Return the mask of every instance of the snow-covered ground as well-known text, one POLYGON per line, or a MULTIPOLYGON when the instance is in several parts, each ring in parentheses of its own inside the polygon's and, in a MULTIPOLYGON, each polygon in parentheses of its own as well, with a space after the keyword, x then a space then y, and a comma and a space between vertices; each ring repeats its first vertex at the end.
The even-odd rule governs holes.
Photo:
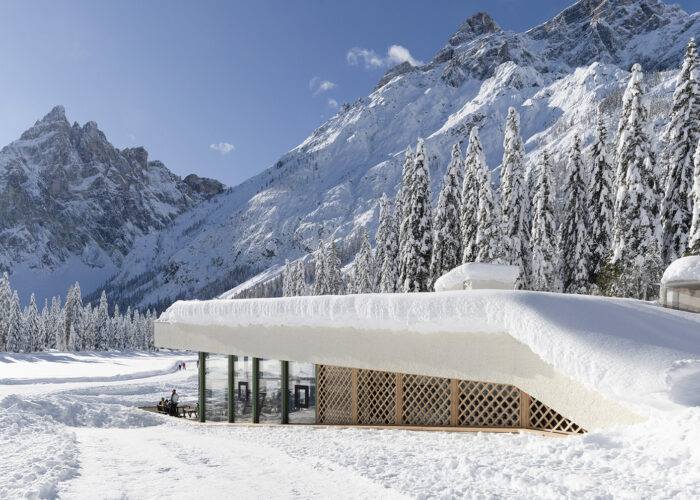
POLYGON ((245 427, 194 423, 141 411, 135 407, 152 403, 176 387, 186 402, 197 398, 196 359, 191 353, 114 353, 84 354, 53 353, 34 355, 0 355, 0 498, 231 498, 344 498, 461 497, 558 498, 578 496, 590 498, 691 498, 700 496, 700 407, 693 407, 638 425, 561 439, 525 434, 492 434, 291 427, 245 427), (177 372, 176 362, 185 360, 189 369, 177 372))

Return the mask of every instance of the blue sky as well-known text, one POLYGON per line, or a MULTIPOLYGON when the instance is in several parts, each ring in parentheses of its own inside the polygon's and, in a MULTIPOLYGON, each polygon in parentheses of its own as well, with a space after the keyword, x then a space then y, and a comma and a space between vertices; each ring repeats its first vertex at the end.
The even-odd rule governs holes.
MULTIPOLYGON (((159 159, 180 176, 193 172, 234 185, 274 163, 281 155, 298 144, 335 112, 335 106, 368 94, 390 64, 408 56, 427 63, 465 19, 477 11, 487 11, 504 29, 522 31, 548 20, 574 0, 373 1, 331 2, 318 0, 265 2, 211 2, 157 1, 139 2, 122 0, 113 2, 76 1, 10 2, 0 3, 0 58, 3 77, 0 81, 0 146, 9 143, 57 104, 65 105, 69 121, 96 121, 116 148, 144 145, 153 159, 159 159)), ((700 0, 685 0, 678 2, 688 12, 700 10, 700 0)))

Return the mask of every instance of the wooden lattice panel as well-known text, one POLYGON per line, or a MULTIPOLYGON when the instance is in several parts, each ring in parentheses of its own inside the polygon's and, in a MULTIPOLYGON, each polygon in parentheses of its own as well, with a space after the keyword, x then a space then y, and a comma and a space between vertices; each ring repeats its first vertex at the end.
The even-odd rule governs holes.
POLYGON ((491 428, 525 428, 562 433, 585 433, 584 429, 516 387, 510 385, 407 374, 319 365, 318 370, 318 424, 401 425, 431 427, 442 426, 491 428))
POLYGON ((401 410, 402 424, 406 425, 429 426, 447 426, 451 424, 452 395, 450 379, 417 375, 410 375, 404 374, 402 387, 403 405, 401 410))
POLYGON ((353 424, 352 411, 352 369, 325 365, 318 365, 318 404, 317 408, 318 414, 318 422, 324 424, 353 424))
POLYGON ((566 433, 577 433, 579 434, 587 432, 585 430, 535 398, 530 398, 529 411, 529 428, 566 433))
POLYGON ((389 372, 370 370, 358 370, 357 379, 358 408, 357 413, 358 423, 368 425, 396 425, 397 387, 397 374, 389 372))
POLYGON ((508 385, 461 380, 458 385, 458 411, 457 425, 471 427, 520 427, 521 402, 520 390, 514 386, 508 385))

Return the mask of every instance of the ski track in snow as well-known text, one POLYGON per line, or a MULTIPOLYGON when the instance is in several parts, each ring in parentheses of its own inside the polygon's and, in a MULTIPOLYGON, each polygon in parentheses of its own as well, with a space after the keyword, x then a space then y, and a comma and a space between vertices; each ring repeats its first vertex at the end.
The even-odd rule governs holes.
MULTIPOLYGON (((12 392, 19 387, 0 384, 0 446, 4 458, 0 463, 0 498, 222 498, 234 496, 241 498, 555 498, 698 498, 700 489, 700 407, 694 407, 638 425, 560 439, 524 434, 457 433, 299 427, 234 427, 223 425, 203 425, 139 411, 136 406, 152 403, 176 386, 183 401, 195 400, 197 392, 195 357, 179 355, 161 355, 160 363, 185 359, 193 369, 127 381, 72 384, 69 390, 47 392, 43 385, 23 384, 21 393, 12 392)), ((113 369, 114 359, 107 357, 97 366, 75 360, 74 374, 82 369, 94 377, 113 369)), ((129 363, 133 373, 144 373, 157 357, 129 363)))

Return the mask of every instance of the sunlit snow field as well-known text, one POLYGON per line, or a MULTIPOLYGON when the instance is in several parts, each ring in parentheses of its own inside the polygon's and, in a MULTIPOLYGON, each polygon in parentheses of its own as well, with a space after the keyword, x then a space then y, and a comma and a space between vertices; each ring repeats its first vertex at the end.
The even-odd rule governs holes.
POLYGON ((0 498, 393 498, 406 497, 531 498, 596 497, 635 498, 700 497, 700 407, 694 407, 640 425, 561 439, 526 434, 501 434, 324 429, 293 426, 283 428, 247 427, 194 423, 137 410, 137 406, 152 404, 176 387, 183 402, 197 400, 196 360, 193 354, 93 353, 44 353, 33 355, 0 353, 0 498), (177 371, 177 362, 185 360, 188 370, 177 371))

